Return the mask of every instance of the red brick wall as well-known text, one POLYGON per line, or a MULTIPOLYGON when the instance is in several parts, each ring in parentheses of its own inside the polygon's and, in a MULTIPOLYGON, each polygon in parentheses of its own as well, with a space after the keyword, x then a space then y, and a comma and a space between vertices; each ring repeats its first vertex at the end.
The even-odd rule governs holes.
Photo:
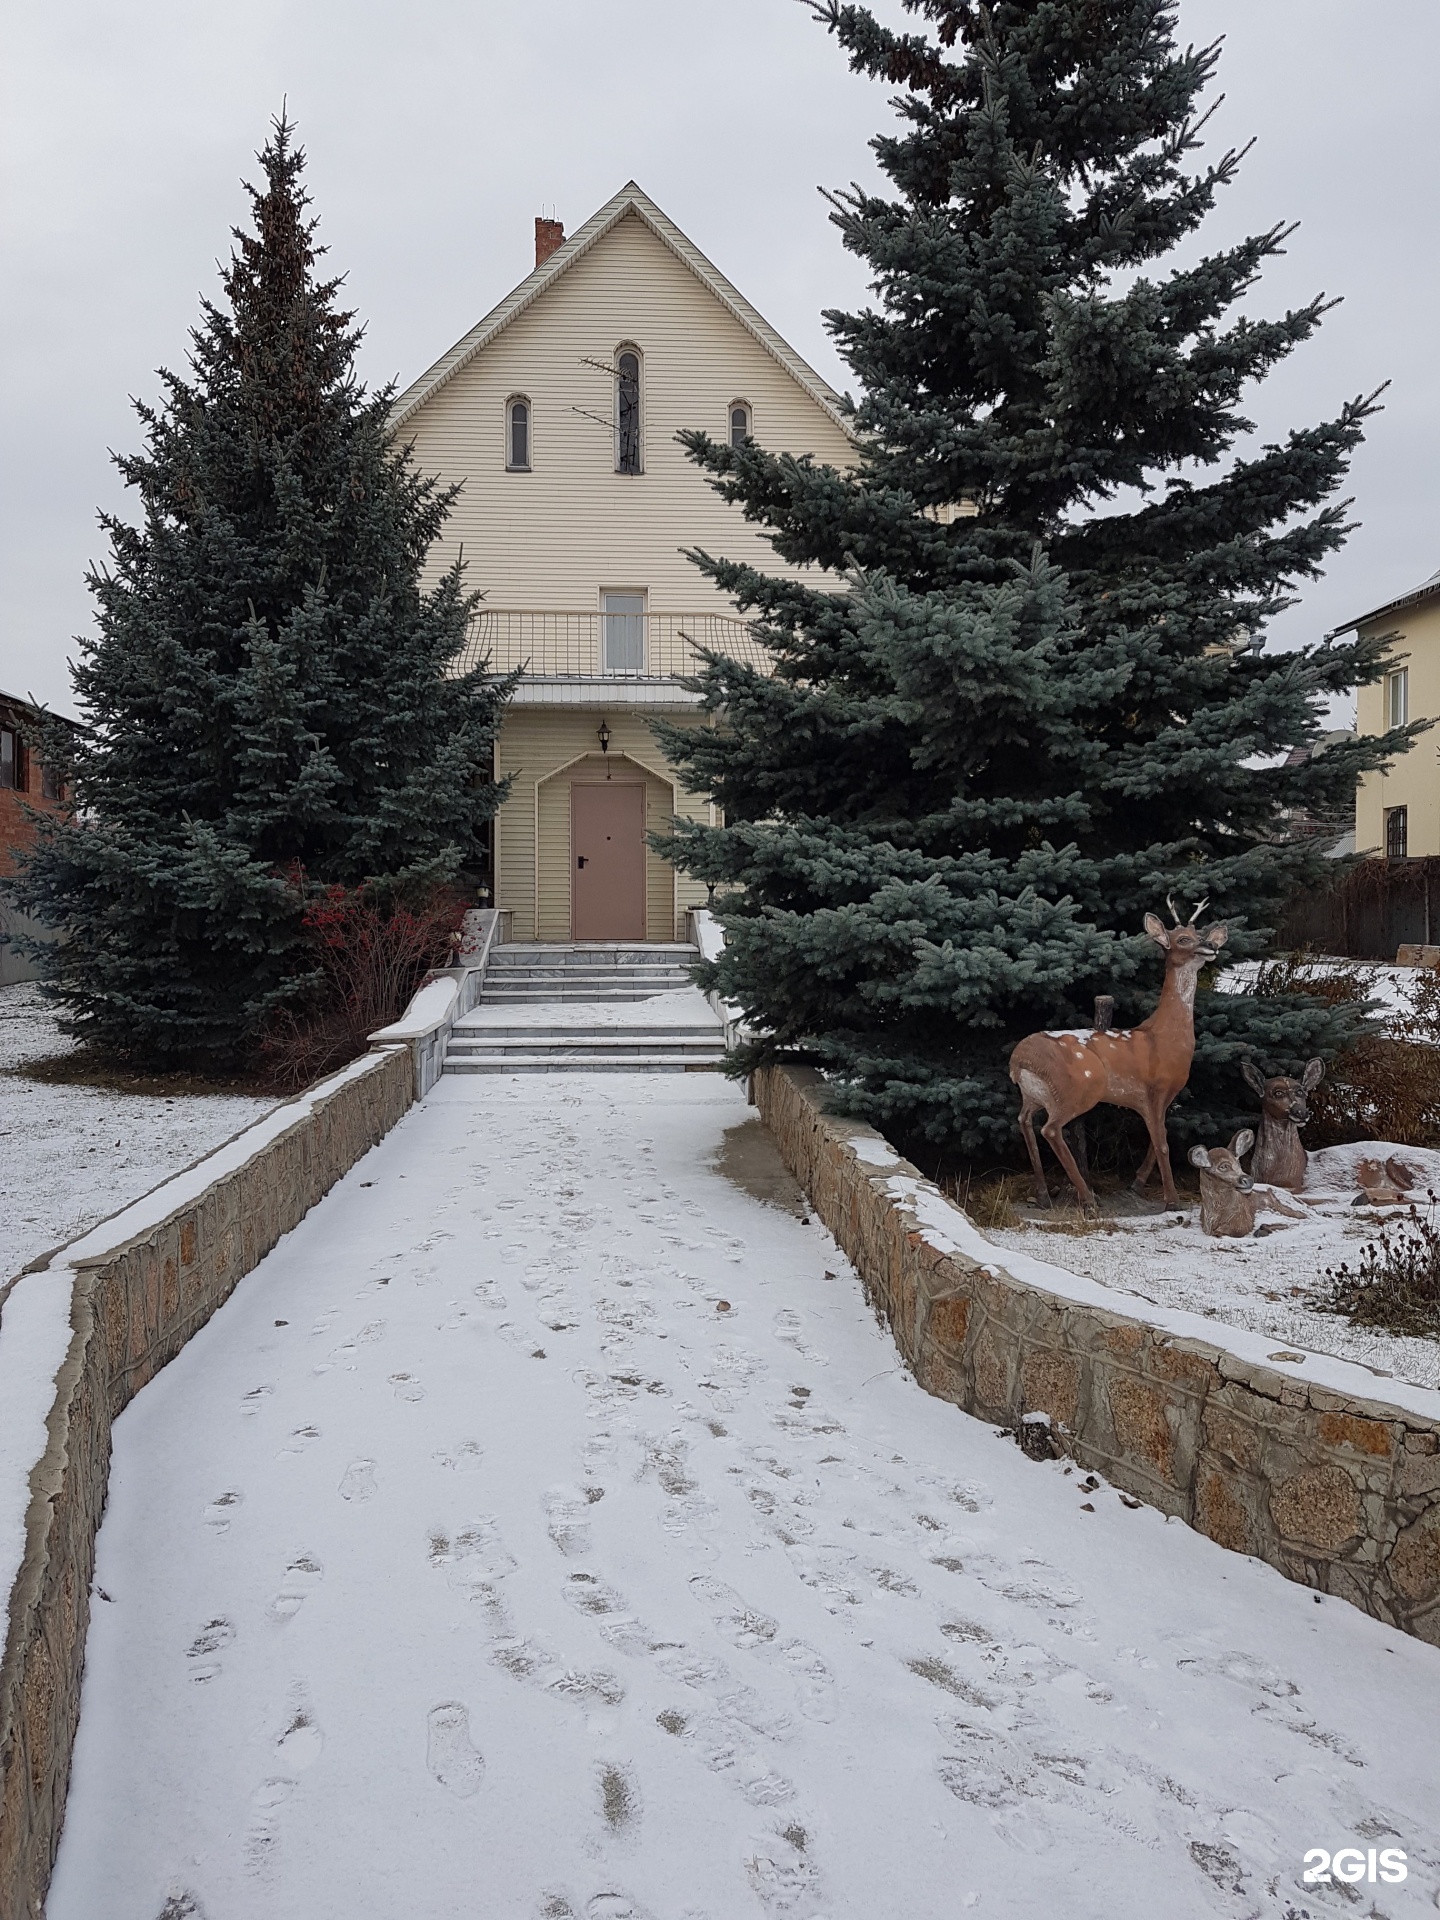
MULTIPOLYGON (((42 761, 37 750, 27 747, 22 756, 21 774, 25 782, 24 790, 0 787, 0 879, 16 872, 18 853, 32 845, 36 828, 25 812, 26 805, 44 813, 53 814, 62 811, 62 803, 45 799, 42 794, 42 761)), ((0 706, 0 727, 11 728, 22 734, 34 727, 35 715, 27 716, 0 706)))

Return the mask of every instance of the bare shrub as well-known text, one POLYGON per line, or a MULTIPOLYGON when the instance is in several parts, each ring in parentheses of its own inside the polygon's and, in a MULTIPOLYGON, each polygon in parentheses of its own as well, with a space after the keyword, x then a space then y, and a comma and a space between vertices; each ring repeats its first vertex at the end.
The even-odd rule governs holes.
POLYGON ((1437 1196, 1430 1190, 1424 1213, 1413 1203, 1402 1217, 1383 1224, 1376 1240, 1363 1247, 1355 1270, 1345 1264, 1325 1270, 1327 1289, 1312 1296, 1311 1304, 1321 1311, 1343 1315, 1354 1324, 1381 1327, 1393 1333, 1440 1338, 1440 1227, 1437 1223, 1437 1196))
MULTIPOLYGON (((1440 973, 1418 968, 1408 980, 1414 1013, 1405 1021, 1405 1037, 1371 1031, 1363 1035, 1331 1063, 1322 1082, 1309 1097, 1312 1119, 1306 1130, 1306 1144, 1313 1147, 1373 1138, 1413 1146, 1440 1146, 1440 973)), ((1362 1005, 1372 997, 1370 970, 1364 963, 1324 960, 1293 953, 1262 964, 1244 990, 1260 997, 1303 993, 1330 1005, 1362 1005)))
POLYGON ((302 1087, 364 1053, 370 1033, 396 1019, 430 969, 447 964, 468 901, 453 888, 438 889, 418 900, 404 900, 364 887, 349 889, 336 885, 317 892, 305 909, 303 924, 312 944, 318 984, 310 998, 298 1007, 284 1009, 273 1018, 262 1043, 262 1056, 275 1085, 289 1090, 302 1087))

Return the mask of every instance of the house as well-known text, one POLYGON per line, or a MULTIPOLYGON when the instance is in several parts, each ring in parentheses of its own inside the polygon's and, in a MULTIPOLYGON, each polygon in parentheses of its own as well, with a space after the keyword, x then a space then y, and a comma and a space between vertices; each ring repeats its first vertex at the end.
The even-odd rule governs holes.
POLYGON ((763 663, 762 651, 735 609, 684 556, 693 547, 787 572, 762 534, 722 501, 674 438, 687 427, 845 466, 855 453, 840 399, 633 181, 566 239, 558 221, 536 220, 536 269, 395 401, 394 424, 424 471, 464 485, 431 563, 437 572, 464 551, 468 582, 486 595, 465 658, 487 657, 498 671, 525 670, 502 724, 495 769, 514 783, 494 826, 493 893, 515 941, 672 941, 683 936, 687 909, 704 903, 704 891, 648 849, 644 836, 677 813, 699 818, 707 804, 686 791, 652 736, 651 720, 712 724, 678 679, 693 667, 695 642, 763 663))
POLYGON ((36 745, 44 728, 54 722, 55 716, 29 701, 0 691, 0 986, 34 977, 34 967, 13 942, 11 935, 40 932, 40 927, 6 900, 3 881, 16 872, 20 855, 34 843, 36 829, 32 813, 59 812, 64 804, 64 786, 59 771, 45 762, 36 745))
MULTIPOLYGON (((1440 572, 1418 587, 1335 629, 1335 635, 1355 630, 1363 637, 1378 635, 1387 638, 1387 668, 1380 682, 1358 690, 1357 731, 1373 735, 1420 718, 1440 719, 1440 572)), ((1393 859, 1440 855, 1440 766, 1435 735, 1422 735, 1388 772, 1363 775, 1356 796, 1356 847, 1361 852, 1393 859)))

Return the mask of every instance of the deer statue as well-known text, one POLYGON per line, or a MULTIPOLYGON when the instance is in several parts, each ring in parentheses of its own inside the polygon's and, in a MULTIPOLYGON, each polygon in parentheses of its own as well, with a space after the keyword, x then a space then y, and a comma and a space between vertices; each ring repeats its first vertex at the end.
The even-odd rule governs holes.
POLYGON ((1194 1052, 1193 1006, 1198 972, 1215 960, 1228 935, 1225 924, 1199 929, 1194 924, 1207 902, 1202 901, 1183 926, 1172 901, 1168 901, 1175 925, 1169 930, 1154 913, 1145 915, 1144 930, 1166 955, 1166 974, 1159 1003, 1150 1017, 1134 1029, 1035 1032, 1022 1040, 1010 1055, 1009 1074, 1021 1092, 1020 1125, 1034 1173, 1036 1204, 1051 1204, 1032 1117, 1042 1109, 1047 1116, 1041 1129, 1086 1210, 1095 1211, 1095 1198, 1062 1132, 1072 1120, 1101 1104, 1117 1105, 1142 1115, 1151 1145, 1133 1183, 1142 1192, 1155 1165, 1159 1166, 1166 1206, 1177 1205, 1165 1127, 1165 1113, 1187 1082, 1194 1052))
POLYGON ((1351 1202, 1352 1206, 1392 1206, 1404 1204, 1410 1198, 1417 1179, 1415 1170, 1395 1156, 1383 1162, 1372 1158, 1362 1159, 1357 1166, 1355 1175, 1360 1191, 1351 1202))
POLYGON ((1241 1070, 1247 1085, 1260 1096, 1262 1110, 1255 1137, 1254 1152, 1250 1170, 1253 1177, 1297 1193, 1304 1185, 1308 1156, 1297 1130, 1311 1118, 1305 1098, 1323 1078, 1323 1062, 1317 1058, 1308 1062, 1299 1080, 1286 1076, 1263 1077, 1251 1059, 1243 1060, 1241 1070))
POLYGON ((1240 1163, 1256 1139, 1251 1129, 1243 1129, 1233 1137, 1228 1148, 1209 1149, 1198 1145, 1190 1149, 1189 1160, 1200 1171, 1201 1219, 1202 1232, 1213 1237, 1248 1237, 1254 1230, 1256 1214, 1262 1207, 1294 1219, 1308 1218, 1306 1212, 1273 1192, 1269 1186, 1257 1184, 1240 1163))

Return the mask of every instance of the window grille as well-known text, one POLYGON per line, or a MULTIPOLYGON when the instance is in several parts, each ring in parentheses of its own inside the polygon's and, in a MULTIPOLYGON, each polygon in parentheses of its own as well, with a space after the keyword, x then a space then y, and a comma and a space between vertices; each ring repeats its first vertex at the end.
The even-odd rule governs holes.
POLYGON ((624 348, 616 357, 616 471, 623 474, 638 474, 642 471, 641 424, 641 379, 639 354, 633 350, 624 348))
POLYGON ((1388 808, 1385 813, 1385 845, 1386 857, 1390 859, 1408 859, 1408 807, 1388 808))

